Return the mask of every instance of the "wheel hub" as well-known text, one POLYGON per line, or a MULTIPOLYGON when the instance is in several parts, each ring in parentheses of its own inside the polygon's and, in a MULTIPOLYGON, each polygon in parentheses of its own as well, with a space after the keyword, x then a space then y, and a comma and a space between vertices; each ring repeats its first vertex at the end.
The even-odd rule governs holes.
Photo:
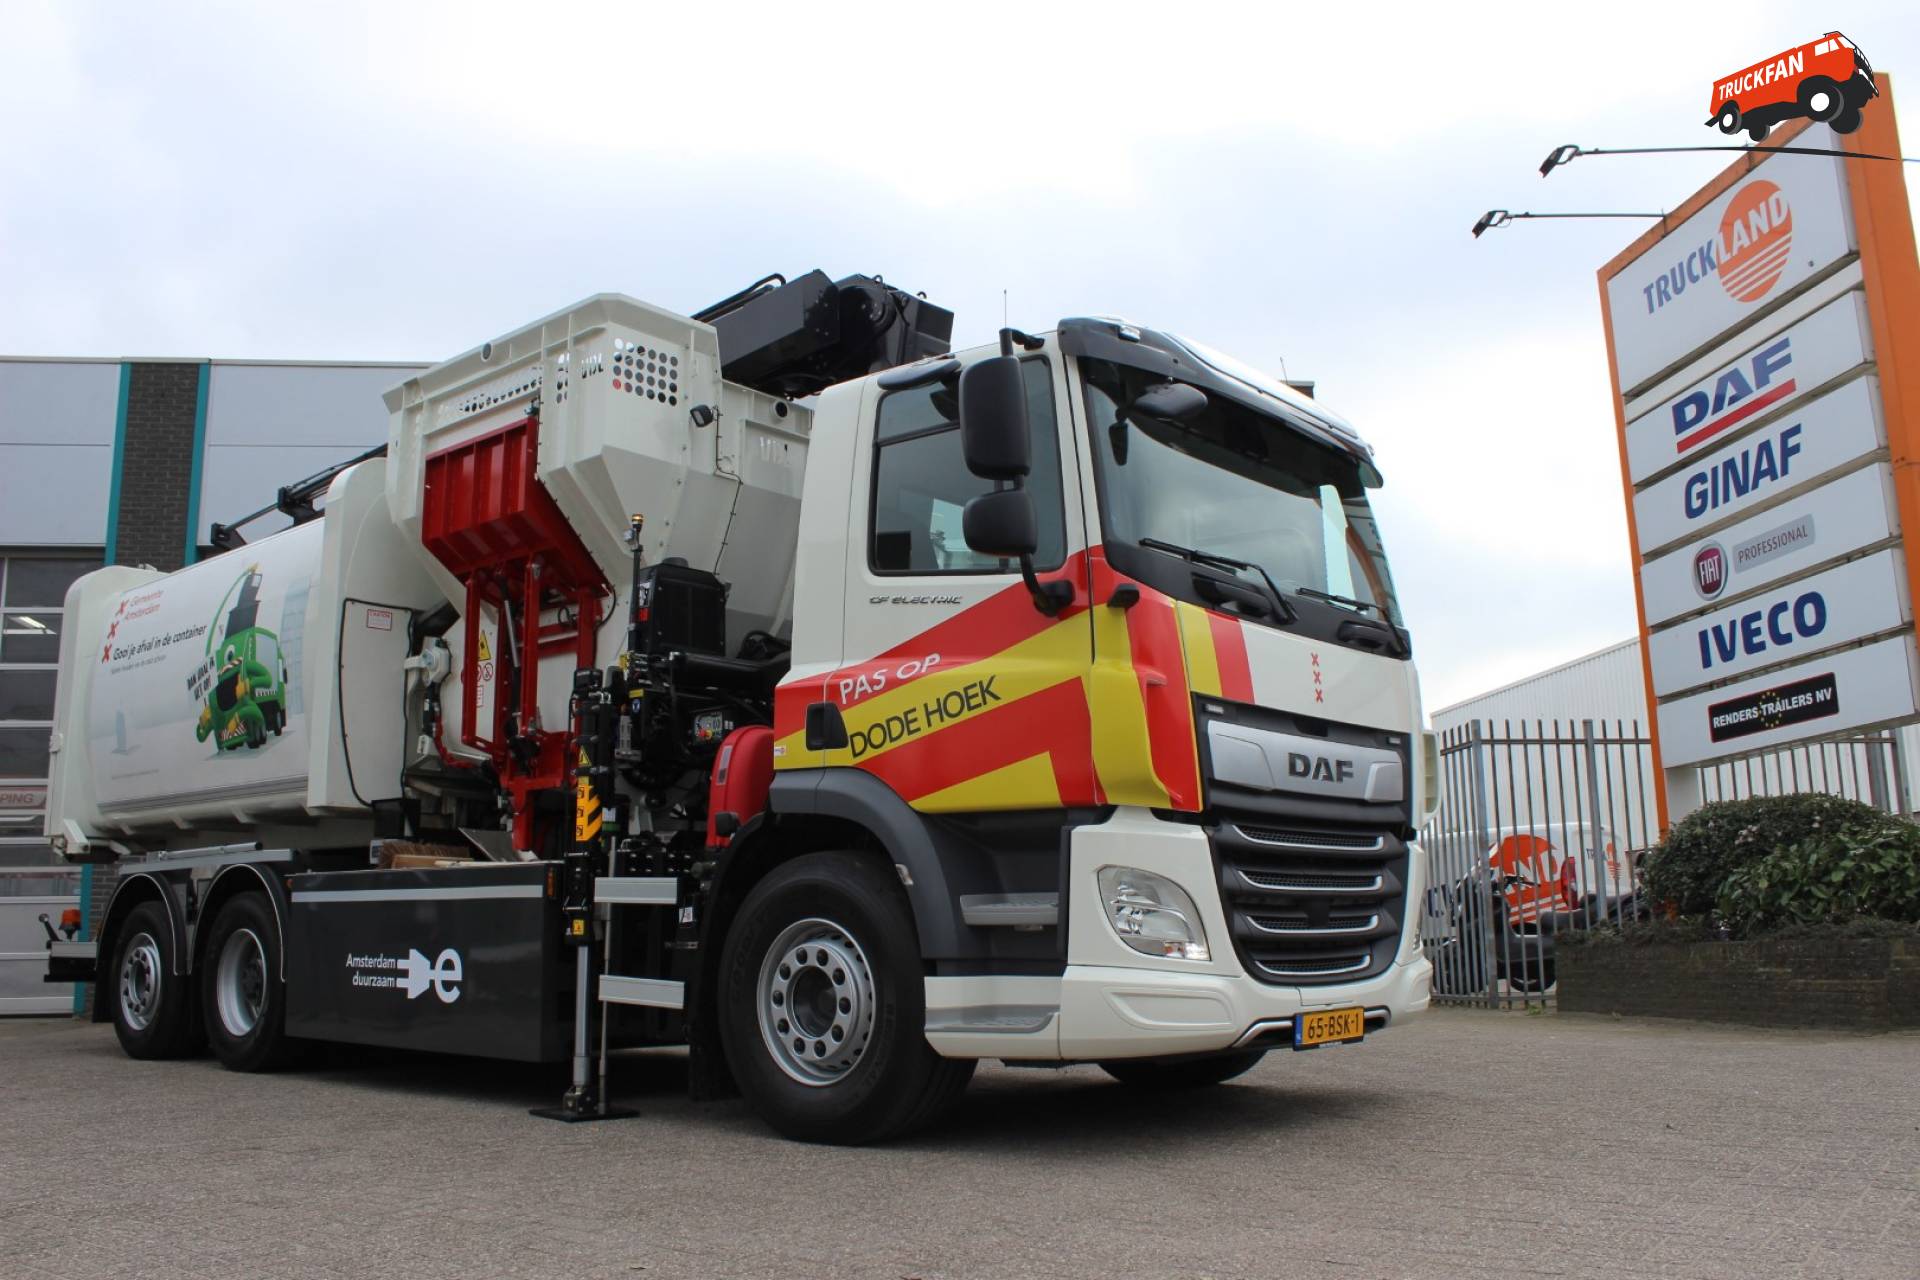
POLYGON ((143 931, 130 941, 124 954, 119 977, 120 1014, 130 1029, 137 1032, 145 1030, 153 1020, 159 1005, 164 975, 159 948, 154 938, 143 931))
POLYGON ((858 941, 844 928, 826 919, 810 918, 789 925, 767 948, 760 971, 756 1002, 763 1039, 776 1064, 792 1079, 815 1088, 836 1083, 858 1064, 870 1040, 877 1007, 876 989, 871 967, 858 941))
POLYGON ((265 1007, 267 976, 264 946, 252 929, 240 928, 229 935, 222 946, 215 974, 216 1001, 221 1022, 227 1033, 237 1039, 249 1035, 258 1024, 265 1007))

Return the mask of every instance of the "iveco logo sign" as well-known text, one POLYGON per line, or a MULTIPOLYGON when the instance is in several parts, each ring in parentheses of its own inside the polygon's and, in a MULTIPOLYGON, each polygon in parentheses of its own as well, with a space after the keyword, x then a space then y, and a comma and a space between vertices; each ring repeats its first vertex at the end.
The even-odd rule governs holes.
POLYGON ((1289 776, 1329 782, 1345 782, 1354 778, 1355 768, 1353 761, 1345 759, 1333 759, 1291 751, 1287 756, 1289 776))

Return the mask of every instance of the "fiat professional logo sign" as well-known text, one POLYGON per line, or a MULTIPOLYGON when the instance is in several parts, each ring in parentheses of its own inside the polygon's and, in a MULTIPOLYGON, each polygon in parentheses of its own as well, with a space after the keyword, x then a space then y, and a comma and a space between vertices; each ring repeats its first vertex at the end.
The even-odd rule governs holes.
POLYGON ((1756 179, 1738 192, 1724 212, 1719 231, 1718 275, 1722 286, 1734 300, 1749 304, 1763 299, 1779 280, 1787 264, 1791 248, 1792 214, 1785 196, 1773 182, 1756 179))
POLYGON ((1717 599, 1725 590, 1728 566, 1726 552, 1717 542, 1709 542, 1700 548, 1695 555, 1693 563, 1693 580, 1696 591, 1703 600, 1717 599))

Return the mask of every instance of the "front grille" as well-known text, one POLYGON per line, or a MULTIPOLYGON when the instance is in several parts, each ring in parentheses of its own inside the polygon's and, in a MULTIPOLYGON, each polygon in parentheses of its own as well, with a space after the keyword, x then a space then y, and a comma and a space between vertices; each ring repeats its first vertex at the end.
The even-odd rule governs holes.
POLYGON ((1246 917, 1261 931, 1269 933, 1315 933, 1325 936, 1352 935, 1369 931, 1378 925, 1378 914, 1356 915, 1333 914, 1317 925, 1306 910, 1286 913, 1268 913, 1250 914, 1246 917))
POLYGON ((1296 870, 1266 871, 1240 866, 1238 870, 1242 879, 1255 888, 1309 892, 1316 890, 1341 893, 1372 892, 1383 887, 1382 877, 1376 874, 1354 873, 1310 872, 1296 870))
POLYGON ((1377 850, 1382 849, 1384 837, 1378 832, 1316 832, 1251 825, 1242 825, 1237 828, 1241 834, 1256 842, 1303 849, 1377 850))
POLYGON ((1310 985, 1359 980, 1379 975, 1390 966, 1398 947, 1404 910, 1408 849, 1396 835, 1376 828, 1276 828, 1223 821, 1209 827, 1233 943, 1247 973, 1274 984, 1310 985))
POLYGON ((1255 961, 1255 968, 1261 974, 1271 979, 1302 983, 1328 980, 1335 977, 1360 976, 1371 966, 1371 953, 1362 951, 1321 958, 1296 958, 1278 961, 1255 961))

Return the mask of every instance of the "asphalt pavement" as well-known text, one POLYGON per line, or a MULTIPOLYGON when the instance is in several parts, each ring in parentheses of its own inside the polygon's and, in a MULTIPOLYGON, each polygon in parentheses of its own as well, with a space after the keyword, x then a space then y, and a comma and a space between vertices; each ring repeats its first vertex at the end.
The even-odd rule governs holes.
POLYGON ((887 1147, 836 1150, 777 1139, 740 1103, 686 1101, 684 1056, 666 1051, 628 1055, 616 1065, 615 1094, 644 1112, 636 1119, 569 1127, 526 1114, 558 1097, 565 1071, 391 1053, 342 1054, 322 1066, 270 1077, 230 1074, 209 1059, 147 1064, 123 1058, 110 1028, 58 1019, 0 1023, 0 1277, 41 1277, 889 1277, 1660 1276, 1920 1277, 1920 1037, 1773 1032, 1565 1015, 1439 1010, 1360 1045, 1272 1055, 1246 1078, 1195 1094, 1156 1098, 1120 1087, 1091 1066, 1051 1071, 983 1067, 961 1107, 937 1128, 887 1147))

